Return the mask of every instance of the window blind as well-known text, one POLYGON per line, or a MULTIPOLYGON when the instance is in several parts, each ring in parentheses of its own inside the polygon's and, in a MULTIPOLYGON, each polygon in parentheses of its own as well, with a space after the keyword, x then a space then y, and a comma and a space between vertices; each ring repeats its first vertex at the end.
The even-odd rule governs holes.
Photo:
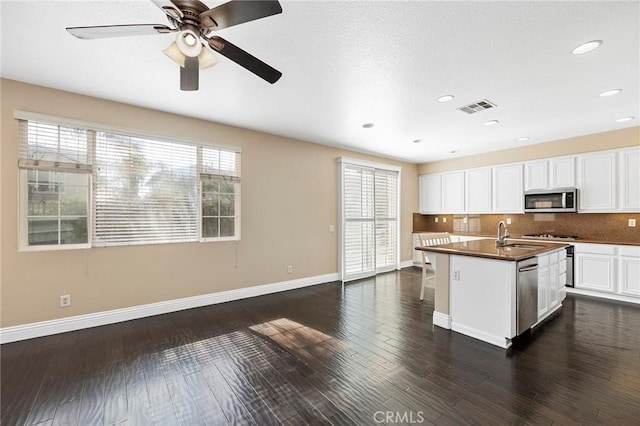
POLYGON ((344 263, 343 267, 345 276, 355 278, 373 273, 375 269, 375 210, 374 187, 374 170, 353 166, 345 165, 343 170, 344 228, 344 263))
POLYGON ((94 209, 94 246, 175 242, 198 241, 198 199, 197 146, 168 142, 103 132, 96 132, 93 203, 94 209))
POLYGON ((377 164, 362 164, 356 160, 340 159, 340 216, 341 224, 340 247, 340 269, 342 280, 346 281, 374 275, 375 273, 394 269, 399 265, 399 250, 398 216, 399 196, 398 191, 399 171, 389 166, 389 169, 375 167, 377 164))
POLYGON ((90 148, 89 139, 91 135, 86 129, 41 122, 35 122, 23 120, 19 120, 19 167, 24 168, 34 168, 89 172, 91 168, 90 148))

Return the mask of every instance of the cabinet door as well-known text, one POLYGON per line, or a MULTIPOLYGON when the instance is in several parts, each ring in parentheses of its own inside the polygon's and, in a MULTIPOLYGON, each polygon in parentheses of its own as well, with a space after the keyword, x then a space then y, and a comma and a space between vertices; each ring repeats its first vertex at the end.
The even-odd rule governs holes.
POLYGON ((548 188, 549 184, 548 179, 548 160, 543 160, 539 161, 535 161, 524 163, 524 190, 544 189, 548 188))
POLYGON ((492 168, 483 168, 481 169, 476 169, 465 172, 465 202, 466 212, 475 213, 487 213, 492 211, 492 199, 491 195, 492 185, 492 168))
POLYGON ((575 157, 561 157, 559 158, 554 158, 549 161, 549 188, 567 188, 576 186, 575 179, 575 157))
POLYGON ((550 265, 549 270, 549 280, 548 299, 549 309, 552 310, 559 304, 558 286, 559 278, 559 268, 557 263, 550 265))
POLYGON ((523 213, 523 168, 522 164, 510 164, 512 165, 499 166, 493 167, 493 211, 507 213, 523 213))
POLYGON ((616 152, 602 153, 578 156, 578 187, 580 191, 578 195, 580 211, 611 212, 616 210, 616 193, 615 189, 616 179, 616 152))
POLYGON ((610 293, 615 291, 614 279, 615 277, 615 256, 586 253, 575 253, 575 282, 574 284, 576 288, 606 292, 610 293))
POLYGON ((550 271, 549 267, 539 267, 538 272, 538 318, 539 320, 548 312, 549 308, 549 293, 550 271))
POLYGON ((442 213, 442 175, 438 174, 430 174, 428 175, 421 175, 419 179, 420 193, 420 211, 422 214, 433 213, 442 213))
POLYGON ((442 174, 442 202, 443 212, 448 213, 464 213, 465 209, 464 203, 465 199, 465 181, 464 177, 465 173, 463 170, 459 172, 454 172, 442 174))
POLYGON ((620 196, 620 209, 628 211, 640 211, 640 148, 628 150, 623 150, 619 152, 620 175, 618 181, 618 185, 620 196))
POLYGON ((620 273, 621 277, 620 284, 620 293, 624 295, 631 296, 640 297, 640 258, 628 257, 620 257, 620 273))

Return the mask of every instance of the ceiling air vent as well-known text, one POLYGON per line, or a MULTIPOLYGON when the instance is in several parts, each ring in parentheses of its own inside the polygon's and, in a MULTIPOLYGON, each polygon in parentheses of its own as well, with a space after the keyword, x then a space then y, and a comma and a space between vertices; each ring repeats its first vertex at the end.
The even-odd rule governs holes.
POLYGON ((458 108, 457 109, 467 113, 471 114, 496 107, 496 105, 485 99, 458 108))

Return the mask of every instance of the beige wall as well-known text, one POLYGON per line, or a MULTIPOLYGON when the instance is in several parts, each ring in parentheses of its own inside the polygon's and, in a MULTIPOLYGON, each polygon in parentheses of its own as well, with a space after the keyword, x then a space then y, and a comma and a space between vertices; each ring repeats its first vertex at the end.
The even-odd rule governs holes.
POLYGON ((506 150, 497 151, 442 161, 420 164, 418 168, 418 174, 436 173, 441 172, 487 166, 566 155, 640 145, 640 127, 632 127, 619 130, 587 135, 545 143, 525 146, 506 150))
POLYGON ((412 260, 412 213, 418 210, 417 165, 399 162, 152 110, 1 79, 1 225, 1 309, 0 326, 4 327, 175 299, 337 272, 337 233, 328 233, 328 226, 336 223, 336 157, 345 156, 402 166, 401 213, 401 259, 412 260), (236 242, 171 244, 37 252, 18 252, 18 167, 17 121, 12 117, 15 109, 105 124, 139 131, 242 147, 242 241, 236 242), (61 294, 72 294, 72 307, 62 309, 58 306, 61 294), (286 274, 287 265, 293 265, 293 274, 286 274))

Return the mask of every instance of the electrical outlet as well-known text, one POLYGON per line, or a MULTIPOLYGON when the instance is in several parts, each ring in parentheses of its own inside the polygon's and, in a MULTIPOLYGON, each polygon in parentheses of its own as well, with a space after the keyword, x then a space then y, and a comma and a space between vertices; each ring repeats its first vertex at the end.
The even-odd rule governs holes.
POLYGON ((437 217, 435 217, 435 223, 438 223, 439 222, 439 218, 437 217))
POLYGON ((460 271, 458 270, 454 270, 452 275, 452 279, 457 281, 460 280, 460 271))
POLYGON ((463 224, 467 224, 468 220, 466 215, 464 218, 463 216, 463 224))
POLYGON ((507 225, 511 225, 512 222, 510 217, 506 219, 506 223, 507 225))
POLYGON ((67 307, 71 306, 71 296, 69 295, 61 295, 60 298, 60 307, 67 307))
POLYGON ((443 217, 443 223, 446 223, 447 222, 447 218, 445 217, 443 217))
POLYGON ((290 265, 288 266, 287 267, 287 273, 290 274, 292 273, 293 269, 291 265, 290 265))
POLYGON ((628 219, 628 227, 636 227, 636 219, 628 219))

